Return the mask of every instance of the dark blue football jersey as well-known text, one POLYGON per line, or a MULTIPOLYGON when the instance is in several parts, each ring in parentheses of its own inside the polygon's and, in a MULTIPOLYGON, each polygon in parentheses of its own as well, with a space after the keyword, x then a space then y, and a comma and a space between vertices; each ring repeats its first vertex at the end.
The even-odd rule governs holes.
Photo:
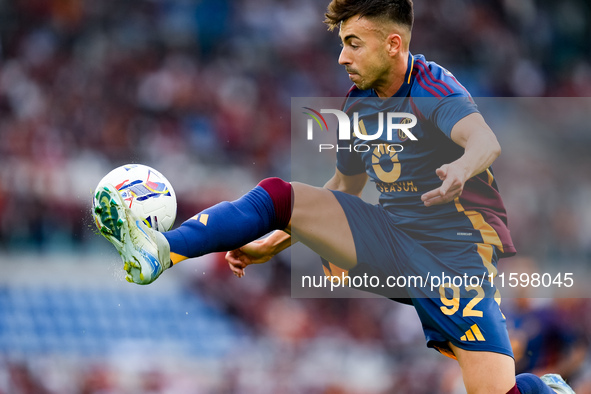
POLYGON ((478 111, 477 107, 469 93, 450 72, 433 62, 426 61, 423 55, 410 55, 404 83, 392 98, 385 99, 379 98, 373 89, 363 91, 353 87, 349 92, 343 108, 351 120, 351 140, 338 140, 337 167, 344 175, 354 175, 366 172, 380 193, 380 205, 399 218, 399 226, 417 240, 448 240, 490 244, 497 247, 501 256, 513 255, 515 251, 507 225, 507 216, 491 168, 467 181, 462 196, 447 204, 426 207, 421 200, 421 195, 440 186, 442 182, 436 174, 436 169, 459 158, 465 150, 451 140, 451 132, 455 124, 463 118, 478 111), (403 128, 391 128, 388 136, 388 123, 412 124, 413 118, 400 114, 413 114, 418 122, 406 133, 403 128), (354 128, 367 137, 360 138, 353 133, 354 128), (389 118, 388 113, 397 113, 396 117, 389 118))

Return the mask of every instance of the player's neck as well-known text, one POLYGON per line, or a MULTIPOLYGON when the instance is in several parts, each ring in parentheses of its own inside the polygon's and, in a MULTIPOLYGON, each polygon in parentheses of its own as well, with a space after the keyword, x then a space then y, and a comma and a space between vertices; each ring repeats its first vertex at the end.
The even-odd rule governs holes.
POLYGON ((395 62, 390 72, 385 78, 383 83, 378 85, 374 89, 379 98, 385 98, 391 97, 403 86, 408 66, 408 59, 409 53, 408 51, 402 52, 396 57, 395 62))

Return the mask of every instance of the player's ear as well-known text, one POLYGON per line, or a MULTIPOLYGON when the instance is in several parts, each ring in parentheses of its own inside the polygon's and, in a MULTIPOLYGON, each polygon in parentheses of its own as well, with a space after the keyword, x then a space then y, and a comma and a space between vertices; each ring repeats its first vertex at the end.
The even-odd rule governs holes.
POLYGON ((402 49, 402 45, 403 41, 401 36, 396 33, 392 33, 388 35, 386 40, 387 44, 387 49, 390 56, 394 56, 402 49))

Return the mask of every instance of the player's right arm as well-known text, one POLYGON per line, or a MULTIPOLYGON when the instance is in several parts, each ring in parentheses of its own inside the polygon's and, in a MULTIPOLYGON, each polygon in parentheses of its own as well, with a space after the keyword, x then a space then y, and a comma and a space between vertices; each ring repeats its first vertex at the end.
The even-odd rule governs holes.
MULTIPOLYGON (((266 238, 254 241, 238 249, 231 251, 226 254, 226 259, 233 273, 238 277, 244 276, 244 270, 248 265, 255 264, 261 264, 268 261, 274 256, 296 242, 287 231, 276 231, 266 238)), ((324 188, 335 191, 339 191, 353 195, 360 196, 369 176, 365 173, 350 176, 345 175, 335 168, 335 173, 331 179, 324 185, 324 188)))

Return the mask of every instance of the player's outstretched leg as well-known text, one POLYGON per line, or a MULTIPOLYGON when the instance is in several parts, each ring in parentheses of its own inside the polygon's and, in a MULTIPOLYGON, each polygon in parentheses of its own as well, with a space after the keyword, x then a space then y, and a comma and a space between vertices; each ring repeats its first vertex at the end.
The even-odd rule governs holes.
POLYGON ((111 185, 105 185, 94 197, 94 215, 95 221, 102 235, 113 244, 118 251, 124 263, 124 268, 127 273, 125 280, 139 284, 148 284, 152 282, 166 269, 171 266, 169 244, 163 235, 157 231, 150 229, 127 208, 121 196, 115 187, 111 185))
POLYGON ((230 202, 225 201, 206 209, 185 222, 178 229, 163 233, 170 244, 171 256, 173 263, 214 252, 223 252, 238 248, 274 230, 284 230, 290 222, 292 210, 292 185, 278 178, 267 178, 262 181, 254 188, 237 200, 230 202))
POLYGON ((186 258, 195 257, 218 251, 233 250, 264 235, 273 230, 287 228, 291 217, 292 189, 290 184, 278 178, 268 178, 259 183, 256 187, 236 201, 220 203, 203 211, 185 222, 177 229, 164 233, 160 233, 147 227, 143 222, 134 217, 133 213, 127 208, 117 190, 112 186, 105 186, 95 197, 95 220, 101 232, 116 248, 123 259, 128 281, 140 284, 152 283, 162 272, 173 264, 186 258))

